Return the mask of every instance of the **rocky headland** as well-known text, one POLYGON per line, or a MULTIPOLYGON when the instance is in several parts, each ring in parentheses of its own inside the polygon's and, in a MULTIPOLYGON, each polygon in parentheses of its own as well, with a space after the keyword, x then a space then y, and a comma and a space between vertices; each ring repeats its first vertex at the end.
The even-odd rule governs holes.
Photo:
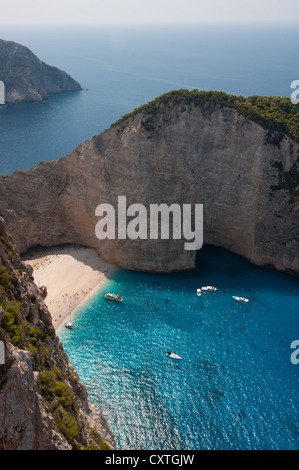
POLYGON ((0 180, 0 214, 4 218, 20 253, 33 246, 52 246, 67 243, 75 243, 96 249, 104 259, 126 269, 163 272, 194 269, 197 252, 184 250, 184 240, 146 240, 114 239, 99 240, 95 235, 95 227, 98 220, 94 211, 100 203, 108 203, 116 207, 118 195, 127 196, 127 204, 140 203, 147 207, 151 204, 204 204, 204 243, 221 246, 248 259, 255 264, 299 274, 299 169, 298 112, 287 99, 258 97, 247 98, 233 97, 225 94, 182 90, 169 93, 134 111, 120 120, 108 130, 79 146, 69 155, 59 160, 43 163, 28 171, 20 171, 0 180))
POLYGON ((5 104, 13 104, 25 101, 41 101, 45 100, 52 94, 77 91, 81 90, 80 84, 67 74, 67 73, 47 64, 42 61, 32 52, 28 48, 14 42, 0 39, 0 80, 5 84, 5 104))
POLYGON ((31 267, 22 263, 12 239, 7 232, 3 219, 0 219, 0 340, 5 346, 4 361, 1 355, 0 370, 0 450, 66 450, 77 449, 106 450, 115 448, 114 437, 102 413, 89 404, 86 390, 69 360, 55 332, 50 314, 44 302, 45 292, 34 283, 31 267))

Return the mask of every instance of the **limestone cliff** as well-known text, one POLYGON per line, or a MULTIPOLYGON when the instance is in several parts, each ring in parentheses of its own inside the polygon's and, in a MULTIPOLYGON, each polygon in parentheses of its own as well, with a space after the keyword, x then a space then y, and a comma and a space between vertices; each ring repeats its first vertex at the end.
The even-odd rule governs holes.
POLYGON ((274 120, 270 130, 262 120, 259 124, 230 105, 212 103, 208 98, 200 103, 179 94, 172 94, 148 107, 143 107, 122 120, 110 129, 75 149, 71 154, 57 161, 46 162, 29 171, 17 172, 0 181, 0 211, 21 252, 35 245, 51 246, 66 243, 75 243, 96 248, 103 258, 127 269, 151 271, 166 271, 190 269, 195 267, 196 252, 184 250, 184 240, 98 240, 95 235, 95 227, 98 219, 95 215, 96 206, 104 202, 117 206, 117 195, 127 196, 127 204, 140 203, 147 207, 153 203, 204 204, 204 243, 223 246, 255 263, 295 273, 299 273, 299 206, 298 202, 299 174, 299 145, 294 138, 279 130, 282 125, 274 120))
POLYGON ((49 312, 43 300, 43 293, 35 284, 32 277, 32 269, 22 263, 11 238, 7 233, 3 219, 0 219, 0 340, 5 343, 5 361, 1 357, 0 372, 0 450, 45 450, 100 449, 115 448, 114 437, 103 415, 89 404, 85 387, 80 381, 75 369, 70 363, 61 343, 55 333, 49 312))
POLYGON ((8 41, 0 40, 0 80, 4 82, 5 86, 5 104, 11 104, 23 101, 41 101, 47 99, 49 95, 58 93, 81 90, 81 85, 63 71, 60 70, 43 62, 27 48, 14 42, 8 41))

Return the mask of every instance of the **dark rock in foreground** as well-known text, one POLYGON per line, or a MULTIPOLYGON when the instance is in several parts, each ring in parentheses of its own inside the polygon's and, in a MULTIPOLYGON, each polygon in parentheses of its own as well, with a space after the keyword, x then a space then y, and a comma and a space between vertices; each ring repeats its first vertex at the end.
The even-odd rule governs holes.
POLYGON ((80 380, 75 369, 71 364, 55 331, 49 311, 43 300, 44 295, 34 282, 32 268, 22 263, 11 237, 7 232, 3 219, 0 218, 0 345, 4 348, 4 361, 0 353, 0 450, 105 450, 115 448, 115 439, 103 414, 89 403, 86 389, 80 380))

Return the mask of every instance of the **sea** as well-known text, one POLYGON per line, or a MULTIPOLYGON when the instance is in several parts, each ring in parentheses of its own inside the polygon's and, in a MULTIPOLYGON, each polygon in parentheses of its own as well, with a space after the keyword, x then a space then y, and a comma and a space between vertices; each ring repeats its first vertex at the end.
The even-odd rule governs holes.
MULTIPOLYGON (((299 280, 293 276, 254 266, 242 258, 219 247, 205 246, 198 252, 197 268, 190 272, 167 274, 136 273, 119 269, 71 316, 76 330, 59 329, 59 337, 87 390, 90 402, 103 412, 115 436, 118 449, 190 450, 203 449, 288 449, 299 449, 298 365, 294 359, 293 341, 299 340, 298 322, 299 308, 299 280), (103 295, 108 291, 120 294, 124 299, 122 303, 108 302, 103 295), (218 291, 196 295, 197 288, 206 285, 215 285, 218 291), (181 360, 170 359, 165 353, 169 350, 181 355, 181 360), (233 299, 234 295, 246 297, 251 301, 246 305, 233 299)), ((299 79, 299 65, 295 47, 299 42, 299 25, 200 25, 196 26, 166 25, 75 27, 35 28, 1 27, 0 37, 20 43, 28 47, 41 59, 66 71, 79 82, 84 91, 52 96, 43 103, 26 103, 0 107, 0 175, 6 175, 21 169, 30 169, 42 161, 54 160, 69 153, 78 145, 103 131, 123 115, 163 93, 176 89, 220 90, 237 95, 291 96, 291 81, 299 79)))

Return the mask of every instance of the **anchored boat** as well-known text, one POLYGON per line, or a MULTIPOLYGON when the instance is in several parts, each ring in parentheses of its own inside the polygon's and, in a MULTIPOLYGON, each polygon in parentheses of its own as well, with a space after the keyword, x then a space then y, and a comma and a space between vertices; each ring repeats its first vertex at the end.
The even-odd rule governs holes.
POLYGON ((105 296, 105 298, 109 300, 113 300, 115 301, 122 302, 123 300, 121 296, 116 294, 111 293, 107 293, 103 295, 105 296))
POLYGON ((232 298, 238 301, 245 303, 249 303, 249 299, 243 297, 233 296, 232 297, 232 298))
POLYGON ((175 353, 169 351, 165 353, 167 354, 166 355, 171 358, 176 359, 182 359, 180 356, 175 353))

